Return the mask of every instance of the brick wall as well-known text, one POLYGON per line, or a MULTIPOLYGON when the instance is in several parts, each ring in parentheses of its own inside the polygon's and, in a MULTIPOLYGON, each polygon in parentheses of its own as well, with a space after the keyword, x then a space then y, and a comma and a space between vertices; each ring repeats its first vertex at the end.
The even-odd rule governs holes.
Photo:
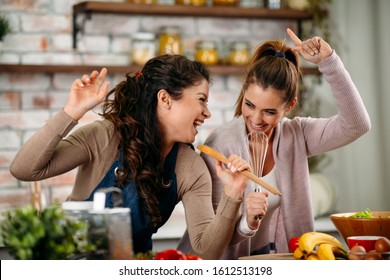
MULTIPOLYGON (((285 30, 287 26, 294 26, 294 22, 288 21, 250 20, 240 19, 187 18, 117 15, 99 15, 93 14, 91 19, 86 21, 84 34, 79 37, 77 50, 72 50, 72 5, 80 1, 38 0, 0 0, 0 11, 8 16, 11 21, 13 32, 5 37, 0 59, 0 64, 50 64, 125 65, 129 65, 130 38, 134 32, 143 31, 156 32, 162 25, 178 25, 182 27, 184 44, 187 48, 186 54, 191 56, 195 42, 200 39, 210 38, 217 39, 221 42, 239 39, 249 40, 254 48, 261 41, 266 39, 285 38, 285 30)), ((0 210, 25 204, 30 202, 30 183, 16 180, 9 172, 10 163, 21 145, 57 111, 65 104, 69 88, 74 79, 85 73, 66 74, 62 73, 51 74, 29 73, 0 73, 0 210)), ((232 118, 236 99, 241 85, 241 76, 213 76, 213 84, 210 91, 209 107, 213 115, 200 130, 195 144, 201 143, 212 130, 232 118)), ((72 186, 75 174, 75 170, 66 174, 43 181, 42 186, 47 202, 55 198, 63 201, 69 193, 72 186)), ((95 112, 89 112, 80 122, 79 127, 97 118, 95 112)), ((121 80, 122 75, 111 73, 108 77, 112 85, 121 80)))

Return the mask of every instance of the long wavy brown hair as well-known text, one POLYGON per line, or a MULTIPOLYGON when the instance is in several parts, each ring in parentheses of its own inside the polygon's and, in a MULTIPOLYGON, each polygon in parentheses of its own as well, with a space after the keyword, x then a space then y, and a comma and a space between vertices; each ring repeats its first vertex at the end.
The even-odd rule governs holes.
POLYGON ((248 66, 248 70, 245 79, 244 83, 239 96, 236 102, 235 117, 242 115, 242 104, 245 92, 252 83, 260 86, 265 89, 270 87, 280 91, 283 93, 282 99, 286 105, 290 104, 298 94, 299 83, 301 76, 299 57, 291 48, 287 46, 284 40, 269 40, 260 45, 256 50, 248 66))
POLYGON ((146 63, 141 71, 134 74, 126 73, 126 79, 118 84, 115 88, 110 91, 103 106, 102 116, 113 123, 120 139, 120 146, 123 156, 122 170, 118 173, 117 185, 122 188, 127 182, 134 181, 140 198, 144 201, 147 212, 151 220, 150 226, 154 227, 162 220, 159 208, 160 193, 163 186, 164 158, 162 158, 163 143, 161 139, 164 139, 156 112, 157 102, 157 93, 164 88, 174 100, 181 99, 184 89, 195 85, 203 80, 210 81, 209 73, 203 64, 190 60, 184 56, 178 55, 162 55, 151 59, 146 63))

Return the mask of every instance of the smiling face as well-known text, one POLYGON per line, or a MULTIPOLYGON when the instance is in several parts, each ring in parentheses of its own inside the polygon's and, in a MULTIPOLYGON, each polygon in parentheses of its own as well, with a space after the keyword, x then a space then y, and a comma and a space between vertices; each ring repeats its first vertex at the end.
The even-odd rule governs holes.
POLYGON ((177 100, 173 100, 165 90, 165 96, 159 97, 159 104, 157 108, 158 119, 159 119, 165 139, 165 143, 169 148, 176 142, 189 143, 193 143, 198 132, 197 128, 203 124, 205 120, 211 117, 211 113, 208 109, 207 105, 209 93, 209 83, 205 80, 201 80, 200 82, 183 90, 183 94, 181 98, 177 100))
POLYGON ((250 84, 244 94, 241 108, 246 127, 248 133, 257 131, 261 131, 265 133, 270 137, 273 130, 277 125, 280 120, 284 117, 286 113, 292 109, 295 104, 295 98, 292 104, 285 105, 282 99, 283 94, 278 90, 269 87, 265 89, 255 84, 250 84))

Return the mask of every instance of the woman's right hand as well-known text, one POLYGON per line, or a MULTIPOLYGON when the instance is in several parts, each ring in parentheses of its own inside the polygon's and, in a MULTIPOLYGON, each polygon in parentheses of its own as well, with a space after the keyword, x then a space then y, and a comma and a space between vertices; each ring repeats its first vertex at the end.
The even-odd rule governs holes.
POLYGON ((216 171, 219 178, 224 184, 224 191, 226 195, 234 199, 243 199, 243 193, 248 183, 248 178, 239 171, 247 170, 250 171, 250 166, 245 160, 238 156, 233 154, 229 156, 228 161, 227 169, 223 169, 222 162, 218 161, 216 163, 216 171))
POLYGON ((261 219, 258 219, 258 216, 264 217, 266 215, 268 206, 268 192, 264 191, 262 192, 249 192, 246 196, 245 200, 246 210, 247 223, 250 228, 254 230, 258 228, 261 221, 261 219))
POLYGON ((103 82, 107 74, 107 69, 103 68, 100 73, 94 69, 90 76, 84 74, 81 79, 76 79, 72 84, 70 92, 67 103, 64 108, 64 111, 75 120, 79 120, 84 114, 102 102, 103 102, 108 93, 109 82, 103 82))

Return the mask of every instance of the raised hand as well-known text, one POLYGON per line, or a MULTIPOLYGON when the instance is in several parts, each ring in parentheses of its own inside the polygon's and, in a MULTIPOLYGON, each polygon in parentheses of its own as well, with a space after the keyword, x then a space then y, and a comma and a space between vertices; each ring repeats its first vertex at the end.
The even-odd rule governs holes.
POLYGON ((109 82, 103 82, 107 74, 107 69, 103 68, 100 73, 94 69, 90 76, 84 74, 81 79, 76 79, 72 84, 67 103, 64 108, 64 111, 75 120, 79 120, 86 112, 92 109, 99 104, 103 102, 108 93, 109 82))
POLYGON ((293 50, 299 52, 304 59, 313 63, 318 64, 328 58, 332 53, 332 49, 329 44, 320 37, 316 36, 310 39, 303 41, 300 40, 292 30, 288 28, 287 33, 296 46, 292 48, 293 50))

